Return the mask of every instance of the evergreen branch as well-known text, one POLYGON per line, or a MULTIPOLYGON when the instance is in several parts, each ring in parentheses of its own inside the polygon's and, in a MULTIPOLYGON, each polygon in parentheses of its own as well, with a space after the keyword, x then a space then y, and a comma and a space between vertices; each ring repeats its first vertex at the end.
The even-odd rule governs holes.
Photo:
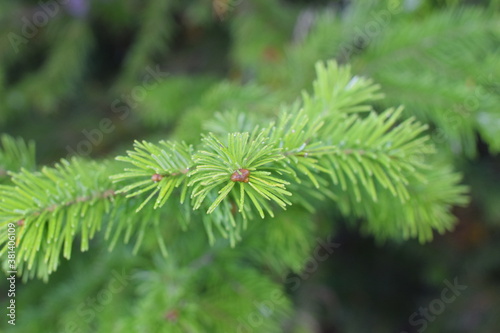
POLYGON ((194 200, 194 208, 198 209, 212 190, 217 192, 218 196, 208 209, 207 214, 212 212, 231 191, 240 213, 244 213, 244 205, 247 196, 262 217, 264 217, 264 210, 273 217, 273 212, 267 201, 273 201, 283 208, 290 203, 285 196, 291 195, 284 187, 289 183, 274 176, 270 169, 266 165, 284 158, 277 149, 267 143, 267 135, 269 131, 255 129, 252 133, 229 133, 225 144, 212 134, 203 137, 204 150, 200 150, 194 157, 196 168, 191 175, 192 179, 189 184, 193 189, 192 196, 194 200), (232 190, 236 185, 238 189, 236 194, 232 190))
POLYGON ((498 19, 490 13, 478 9, 464 8, 460 11, 434 12, 417 25, 410 20, 397 20, 385 29, 384 33, 372 41, 367 49, 353 60, 353 67, 360 71, 368 74, 383 85, 388 98, 382 102, 386 107, 397 102, 406 105, 408 114, 417 116, 419 120, 436 124, 438 134, 452 152, 472 157, 476 154, 476 132, 480 133, 494 151, 498 149, 498 131, 492 130, 491 123, 497 123, 500 116, 497 106, 500 101, 497 94, 488 89, 487 85, 498 80, 499 61, 488 59, 497 58, 497 48, 500 39, 498 19))
MULTIPOLYGON (((138 230, 134 251, 137 251, 142 241, 147 226, 157 229, 160 217, 151 211, 138 218, 132 213, 140 202, 116 195, 115 189, 108 177, 115 172, 109 163, 89 162, 75 158, 69 161, 63 160, 52 168, 44 167, 38 172, 30 172, 24 169, 17 173, 11 173, 13 185, 0 185, 0 245, 1 243, 0 256, 7 252, 7 234, 6 229, 10 223, 17 225, 18 269, 20 273, 29 272, 25 277, 36 275, 44 279, 58 267, 61 252, 66 259, 70 259, 74 238, 80 237, 80 251, 88 250, 90 241, 105 224, 104 239, 109 240, 109 247, 113 248, 121 235, 127 243, 134 230, 138 230)), ((161 249, 165 255, 164 245, 160 244, 161 249)))
MULTIPOLYGON (((62 250, 64 257, 69 258, 71 254, 71 246, 76 233, 81 233, 81 251, 88 250, 89 241, 100 228, 104 217, 111 209, 110 201, 114 194, 105 175, 105 164, 87 163, 73 158, 71 162, 64 160, 53 168, 44 167, 40 172, 31 172, 24 170, 15 174, 11 174, 13 185, 0 187, 1 198, 0 205, 0 214, 1 228, 5 229, 8 223, 16 223, 19 228, 17 232, 18 251, 17 255, 22 272, 23 263, 27 263, 27 271, 34 269, 36 257, 40 259, 36 264, 40 276, 46 278, 47 274, 55 270, 59 262, 59 254, 62 250), (88 173, 89 167, 95 173, 88 173)), ((0 241, 4 245, 0 254, 5 252, 6 233, 3 232, 0 241)))
POLYGON ((382 191, 378 193, 378 203, 364 202, 360 203, 355 201, 350 194, 339 197, 339 206, 345 216, 363 217, 362 231, 374 235, 379 239, 403 239, 418 238, 422 243, 432 239, 434 230, 441 234, 452 229, 456 218, 449 212, 452 206, 465 206, 468 202, 467 194, 468 188, 460 184, 461 176, 453 171, 448 166, 443 166, 438 163, 434 163, 433 168, 424 171, 423 175, 426 180, 425 184, 411 181, 407 187, 409 197, 405 204, 395 204, 391 195, 387 192, 382 191), (391 209, 385 209, 381 207, 391 207, 391 209))
POLYGON ((212 119, 208 120, 204 125, 204 129, 205 131, 214 133, 216 135, 224 135, 230 132, 250 132, 256 127, 258 123, 257 118, 255 113, 243 113, 236 110, 238 109, 234 109, 230 111, 220 112, 216 112, 212 119))
POLYGON ((463 65, 470 64, 471 60, 476 61, 478 56, 483 56, 496 48, 497 44, 499 24, 494 15, 478 8, 468 7, 460 10, 442 11, 437 11, 428 16, 417 26, 413 20, 398 20, 392 25, 387 27, 386 31, 366 49, 359 60, 367 61, 368 68, 371 72, 376 68, 386 68, 401 69, 400 65, 405 64, 407 68, 444 73, 448 76, 455 77, 462 77, 464 73, 472 76, 474 69, 463 65))
MULTIPOLYGON (((213 227, 233 244, 240 239, 241 233, 254 209, 262 218, 267 214, 274 217, 272 203, 284 208, 293 202, 312 210, 314 205, 307 198, 323 199, 327 197, 339 202, 343 210, 354 209, 358 204, 367 202, 380 202, 381 198, 398 198, 397 204, 404 208, 411 199, 410 188, 426 185, 426 170, 430 167, 424 160, 435 151, 427 136, 420 136, 428 128, 411 118, 401 122, 402 108, 389 109, 380 114, 370 113, 362 117, 359 112, 370 110, 364 104, 381 96, 375 92, 379 88, 362 78, 354 82, 348 79, 349 69, 340 67, 332 63, 317 66, 319 78, 314 84, 314 95, 304 94, 303 108, 282 112, 276 122, 260 130, 256 127, 252 132, 229 133, 224 140, 211 133, 202 138, 203 146, 193 154, 191 163, 169 167, 159 164, 157 156, 170 156, 171 147, 161 147, 146 142, 136 146, 136 152, 129 152, 129 158, 118 158, 134 164, 140 169, 128 169, 116 178, 141 177, 140 181, 131 184, 122 190, 132 196, 154 189, 148 199, 161 190, 162 184, 157 185, 144 177, 164 173, 171 176, 178 176, 180 167, 189 172, 178 180, 177 186, 183 185, 181 202, 188 191, 195 210, 203 207, 208 213, 202 217, 211 244, 215 242, 213 227), (353 198, 345 202, 342 197, 353 198), (295 192, 297 197, 288 198, 295 192), (186 177, 191 178, 186 185, 186 177)), ((220 131, 232 123, 243 129, 247 124, 242 123, 245 119, 234 114, 230 122, 218 128, 216 122, 210 125, 220 131)), ((161 191, 157 202, 165 203, 174 186, 168 185, 168 190, 161 191)), ((443 192, 441 200, 453 202, 456 198, 443 192)), ((186 152, 185 160, 189 160, 190 153, 186 152)))
POLYGON ((137 212, 141 210, 147 202, 157 194, 157 198, 154 205, 155 209, 163 206, 176 188, 181 187, 181 203, 184 203, 187 191, 187 186, 186 177, 193 165, 192 156, 193 152, 193 148, 184 143, 180 143, 165 141, 161 141, 158 146, 152 144, 144 141, 140 142, 136 141, 134 144, 135 150, 127 152, 128 156, 124 157, 120 156, 116 158, 117 160, 130 163, 137 168, 126 168, 124 173, 113 175, 111 178, 114 182, 126 180, 132 178, 140 178, 140 180, 133 182, 119 190, 118 193, 133 192, 127 194, 127 198, 133 197, 150 190, 153 190, 144 202, 137 208, 137 212))
MULTIPOLYGON (((82 252, 88 249, 90 240, 101 228, 104 220, 108 223, 104 238, 109 239, 111 249, 122 234, 127 242, 134 230, 138 230, 134 251, 138 250, 149 225, 158 230, 162 207, 168 202, 175 190, 180 190, 179 201, 185 207, 202 208, 208 212, 200 217, 211 244, 215 244, 214 229, 233 246, 242 239, 242 234, 255 212, 263 218, 267 215, 274 217, 273 205, 285 208, 293 203, 314 210, 314 200, 334 199, 343 213, 366 218, 367 229, 383 237, 419 237, 422 241, 430 238, 433 229, 441 231, 451 226, 450 205, 464 203, 464 189, 456 184, 460 180, 453 174, 438 176, 440 187, 431 186, 425 181, 433 177, 425 158, 434 152, 426 136, 420 136, 427 127, 411 119, 400 122, 401 108, 388 110, 378 115, 373 112, 363 116, 358 112, 369 110, 363 104, 378 96, 373 92, 377 89, 364 79, 356 80, 348 90, 349 81, 345 76, 349 71, 331 63, 317 67, 321 77, 314 83, 314 95, 305 94, 302 109, 297 104, 282 112, 275 123, 261 129, 257 126, 250 132, 232 132, 223 137, 210 133, 202 137, 202 146, 197 150, 187 144, 165 141, 155 144, 135 141, 134 150, 116 158, 133 166, 116 175, 108 163, 86 162, 75 158, 70 162, 64 160, 53 168, 44 168, 39 172, 22 171, 12 175, 13 185, 0 187, 0 219, 3 230, 10 223, 18 223, 19 259, 29 272, 45 278, 58 266, 60 252, 69 259, 74 238, 80 234, 82 252), (125 185, 119 191, 112 183, 124 181, 125 185), (145 205, 156 195, 155 203, 146 209, 145 205), (385 233, 380 230, 384 225, 391 229, 385 233)), ((184 228, 191 217, 188 210, 176 211, 178 217, 185 217, 184 228)), ((0 254, 6 251, 6 233, 0 237, 0 244, 4 244, 0 254)), ((163 238, 156 234, 162 253, 166 252, 163 238)), ((241 119, 237 117, 233 120, 241 126, 241 119)))
POLYGON ((350 65, 339 67, 335 61, 328 61, 326 63, 320 62, 315 65, 317 77, 313 84, 313 95, 304 94, 303 99, 304 108, 313 113, 321 113, 325 114, 344 113, 364 112, 372 110, 371 105, 367 104, 382 98, 383 94, 379 93, 380 85, 374 84, 372 80, 357 76, 352 76, 350 65))
POLYGON ((256 311, 256 306, 262 316, 259 320, 259 329, 266 332, 281 332, 279 322, 289 314, 290 308, 290 303, 277 283, 268 278, 252 267, 245 267, 237 262, 226 262, 224 257, 216 257, 207 265, 203 265, 194 272, 190 266, 183 266, 176 263, 158 262, 154 270, 143 271, 136 275, 138 283, 137 292, 140 296, 140 302, 136 303, 133 310, 135 315, 131 317, 130 326, 140 327, 146 331, 153 331, 161 325, 171 328, 172 332, 181 331, 204 332, 209 327, 215 332, 232 332, 237 327, 246 327, 246 323, 240 319, 241 315, 256 311), (236 294, 238 298, 238 307, 233 306, 229 300, 236 294), (273 301, 273 309, 268 308, 266 302, 271 296, 273 301), (227 282, 221 285, 221 277, 227 282))
MULTIPOLYGON (((310 255, 314 244, 314 237, 317 226, 317 223, 308 223, 311 219, 311 214, 295 203, 302 200, 294 200, 294 203, 290 208, 279 214, 269 223, 251 224, 243 235, 241 243, 233 250, 243 257, 249 258, 259 267, 269 268, 275 272, 277 277, 281 277, 287 275, 290 271, 299 272, 303 269, 305 262, 310 255), (264 247, 259 245, 263 242, 268 245, 264 247)), ((301 194, 300 187, 297 192, 294 191, 293 199, 301 194)), ((289 187, 293 188, 293 184, 289 187)))
POLYGON ((425 179, 420 172, 427 167, 416 158, 425 155, 431 154, 435 151, 428 143, 429 137, 418 137, 427 127, 410 119, 396 125, 403 108, 390 109, 379 115, 372 113, 367 118, 348 117, 343 122, 339 122, 328 131, 332 138, 327 142, 332 143, 331 153, 325 156, 320 165, 331 170, 331 177, 333 184, 338 185, 344 190, 349 189, 356 194, 357 202, 362 200, 361 189, 365 190, 371 199, 377 201, 376 183, 403 202, 407 200, 409 195, 406 189, 409 183, 409 176, 425 183, 425 179))
MULTIPOLYGON (((112 161, 63 160, 54 166, 36 169, 34 144, 2 135, 0 153, 0 182, 8 177, 0 189, 0 258, 8 257, 10 228, 16 228, 18 276, 46 278, 57 269, 62 257, 73 260, 65 267, 72 277, 65 283, 56 283, 47 307, 24 309, 22 314, 49 320, 19 320, 20 331, 64 331, 77 326, 81 331, 210 332, 245 332, 318 331, 321 323, 303 319, 310 311, 297 310, 298 318, 289 321, 292 304, 283 291, 283 281, 294 291, 336 247, 330 240, 327 248, 315 235, 330 233, 336 209, 349 221, 378 240, 415 238, 423 242, 454 227, 453 207, 468 204, 467 187, 429 141, 426 123, 434 124, 453 150, 473 157, 478 133, 492 151, 500 151, 499 75, 498 46, 500 40, 498 15, 466 8, 462 12, 427 14, 428 9, 385 17, 374 10, 393 7, 393 1, 351 1, 341 15, 326 10, 319 18, 306 16, 296 25, 294 46, 285 46, 296 9, 276 1, 258 0, 240 7, 243 19, 230 22, 232 56, 239 67, 231 77, 264 79, 271 89, 253 83, 242 85, 230 81, 212 85, 213 78, 170 78, 148 88, 147 96, 134 88, 128 97, 141 102, 137 116, 149 125, 177 123, 171 136, 179 141, 135 142, 133 148, 112 161), (333 61, 313 63, 318 59, 330 59, 336 55, 342 61, 352 60, 354 70, 380 83, 388 97, 381 100, 380 86, 333 61), (104 244, 111 250, 121 237, 127 244, 133 236, 136 240, 131 257, 128 245, 104 255, 104 244), (361 52, 354 57, 346 49, 346 40, 361 52), (289 270, 305 273, 290 279, 289 270), (166 255, 167 249, 174 254, 166 260, 156 253, 166 255), (98 251, 75 256, 91 247, 98 251)), ((188 41, 199 38, 200 26, 208 21, 209 7, 187 2, 151 0, 143 2, 94 2, 89 19, 55 19, 29 39, 32 47, 23 57, 13 57, 9 38, 0 42, 0 53, 6 64, 0 64, 0 109, 26 109, 28 102, 48 112, 69 95, 82 75, 100 12, 111 17, 111 35, 100 36, 99 43, 114 39, 112 48, 127 46, 131 39, 114 30, 128 31, 133 10, 143 19, 123 60, 115 89, 131 83, 154 56, 166 51, 178 19, 187 30, 188 41), (35 49, 44 47, 52 46, 34 75, 22 74, 25 62, 31 64, 35 49)), ((36 19, 40 8, 0 4, 0 17, 25 35, 34 23, 9 17, 7 10, 15 9, 36 19)), ((46 292, 44 284, 34 282, 18 293, 16 304, 27 304, 46 292)), ((112 76, 114 69, 106 66, 111 58, 103 58, 96 66, 100 79, 112 76)), ((229 12, 232 0, 212 0, 221 12, 229 12)), ((53 5, 40 3, 47 15, 53 5)), ((121 110, 134 108, 128 98, 121 110)), ((500 6, 500 0, 491 0, 490 9, 500 6)), ((68 276, 58 274, 56 282, 68 276)))

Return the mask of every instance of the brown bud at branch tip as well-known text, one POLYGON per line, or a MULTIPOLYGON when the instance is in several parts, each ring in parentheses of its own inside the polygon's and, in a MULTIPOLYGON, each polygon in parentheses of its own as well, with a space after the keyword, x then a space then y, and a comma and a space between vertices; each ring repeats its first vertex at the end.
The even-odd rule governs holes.
POLYGON ((231 180, 234 182, 242 182, 247 183, 249 182, 249 178, 250 172, 248 169, 240 169, 236 171, 231 175, 231 180))
POLYGON ((159 174, 155 174, 151 177, 152 181, 157 182, 161 181, 163 177, 163 176, 159 174))

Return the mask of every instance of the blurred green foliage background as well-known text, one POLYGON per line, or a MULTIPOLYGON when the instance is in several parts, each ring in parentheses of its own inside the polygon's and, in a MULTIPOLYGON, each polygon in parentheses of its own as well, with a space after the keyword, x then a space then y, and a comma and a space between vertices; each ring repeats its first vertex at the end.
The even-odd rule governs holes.
MULTIPOLYGON (((335 210, 326 215, 325 236, 331 233, 340 247, 307 278, 298 278, 300 286, 286 285, 298 311, 296 318, 284 325, 287 332, 500 332, 500 95, 500 1, 420 0, 354 1, 200 0, 181 1, 169 0, 107 0, 25 1, 3 0, 0 6, 0 131, 36 142, 38 164, 51 164, 63 157, 76 154, 97 159, 115 155, 130 147, 132 140, 176 138, 196 143, 202 130, 213 129, 211 121, 222 110, 245 110, 251 118, 275 114, 281 103, 293 102, 303 89, 310 90, 316 60, 336 58, 340 63, 351 63, 354 74, 371 77, 380 84, 386 97, 376 109, 403 104, 407 115, 431 124, 431 135, 438 146, 440 158, 452 161, 465 177, 464 182, 470 186, 471 204, 454 211, 459 220, 455 230, 423 245, 415 241, 378 243, 341 219, 335 210), (442 298, 442 290, 456 279, 467 288, 452 302, 426 316, 421 312, 442 298)), ((37 280, 44 293, 22 294, 18 321, 42 321, 57 318, 58 306, 50 307, 62 295, 51 293, 51 286, 65 283, 62 273, 53 277, 45 287, 37 280), (37 306, 49 309, 37 314, 37 306)), ((95 266, 91 258, 81 255, 71 259, 95 266)))

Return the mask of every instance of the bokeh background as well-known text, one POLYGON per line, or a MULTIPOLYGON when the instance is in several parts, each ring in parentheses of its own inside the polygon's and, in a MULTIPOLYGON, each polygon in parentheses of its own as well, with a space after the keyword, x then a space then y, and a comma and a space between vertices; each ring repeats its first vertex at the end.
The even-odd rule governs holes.
MULTIPOLYGON (((293 102, 304 88, 308 90, 314 77, 314 63, 318 60, 334 59, 351 64, 354 74, 371 77, 381 85, 386 97, 376 108, 404 104, 408 114, 430 124, 430 133, 443 159, 452 160, 471 190, 469 206, 453 209, 458 221, 454 231, 436 236, 431 243, 377 241, 345 222, 334 211, 323 215, 325 235, 331 234, 340 247, 305 278, 300 278, 300 287, 289 291, 297 311, 296 319, 284 325, 284 332, 500 332, 500 97, 500 1, 420 0, 380 1, 210 0, 69 0, 51 1, 2 0, 0 9, 0 132, 36 141, 38 164, 50 165, 62 158, 75 154, 97 159, 114 156, 128 148, 135 139, 157 140, 173 137, 194 143, 219 110, 245 110, 251 116, 275 114, 281 103, 293 102), (443 290, 456 282, 461 285, 451 302, 443 302, 443 290)), ((20 284, 20 299, 27 301, 18 308, 18 320, 44 321, 56 318, 61 307, 56 298, 47 305, 43 292, 25 295, 20 284), (47 309, 36 311, 41 301, 47 309)), ((45 285, 39 281, 29 282, 51 294, 51 286, 65 281, 63 268, 45 285)), ((88 258, 75 256, 84 265, 88 258)), ((3 307, 6 292, 2 292, 0 299, 3 307)), ((0 328, 7 328, 3 317, 0 328)))

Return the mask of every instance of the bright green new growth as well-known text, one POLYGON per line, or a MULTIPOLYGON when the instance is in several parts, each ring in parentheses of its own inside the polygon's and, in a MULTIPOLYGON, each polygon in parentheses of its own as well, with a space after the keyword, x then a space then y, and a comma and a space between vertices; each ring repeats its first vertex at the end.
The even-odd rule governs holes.
MULTIPOLYGON (((240 213, 245 213, 245 197, 248 197, 263 219, 265 209, 270 216, 274 216, 272 209, 266 200, 273 201, 283 208, 290 203, 285 197, 292 194, 284 189, 288 182, 278 178, 271 176, 275 168, 265 167, 284 158, 280 153, 280 149, 276 148, 269 144, 266 131, 261 131, 257 134, 257 129, 252 133, 229 133, 225 144, 212 134, 203 138, 205 150, 201 150, 195 155, 196 169, 192 174, 192 179, 190 183, 193 187, 194 209, 199 208, 212 189, 218 189, 223 186, 218 192, 218 196, 208 209, 206 213, 211 214, 226 196, 231 193, 240 213), (234 173, 238 173, 240 169, 248 170, 250 174, 247 182, 236 182, 230 179, 234 173), (232 188, 239 185, 237 190, 232 188)), ((281 172, 276 170, 277 174, 281 172)))
MULTIPOLYGON (((40 270, 42 276, 49 274, 57 268, 61 251, 66 259, 70 258, 73 240, 77 234, 81 236, 81 251, 86 251, 88 247, 88 242, 101 227, 102 218, 111 212, 109 199, 113 194, 113 190, 109 186, 110 181, 106 178, 105 165, 73 159, 71 162, 64 160, 53 168, 44 167, 40 172, 30 172, 24 169, 17 173, 12 175, 12 185, 1 185, 0 218, 5 229, 8 223, 14 223, 19 226, 17 233, 19 268, 22 272, 25 263, 28 271, 40 270), (93 169, 97 178, 86 170, 93 169)), ((5 244, 7 237, 6 232, 2 232, 0 241, 5 244)), ((7 251, 5 246, 0 253, 7 251)))
POLYGON ((163 206, 172 193, 174 189, 182 185, 182 192, 180 202, 184 203, 187 188, 186 185, 186 175, 193 163, 192 158, 193 148, 183 143, 179 144, 171 142, 161 141, 157 146, 147 142, 140 142, 135 141, 135 151, 128 151, 129 157, 117 157, 117 160, 128 162, 137 167, 133 169, 126 168, 124 173, 112 176, 111 178, 116 181, 120 181, 130 178, 138 178, 145 179, 131 184, 121 189, 118 193, 132 192, 127 195, 127 198, 135 196, 152 189, 154 190, 137 210, 141 210, 144 206, 154 195, 158 193, 158 197, 154 205, 154 209, 163 206), (162 179, 158 182, 152 182, 151 176, 155 174, 160 175, 162 179))
POLYGON ((362 230, 372 233, 380 239, 418 237, 422 242, 431 239, 433 230, 442 232, 451 228, 454 219, 450 212, 451 206, 466 203, 465 188, 459 184, 460 177, 445 166, 433 161, 434 149, 424 132, 427 127, 411 118, 401 119, 402 108, 391 108, 379 113, 373 111, 371 104, 382 97, 371 80, 351 76, 349 67, 338 67, 336 63, 317 64, 317 76, 312 93, 303 93, 302 101, 283 108, 276 119, 251 120, 242 116, 219 117, 210 124, 217 132, 203 135, 199 147, 175 141, 162 141, 157 144, 136 141, 132 150, 116 158, 119 162, 97 163, 74 159, 37 172, 22 171, 11 174, 13 184, 0 186, 0 210, 2 254, 6 251, 6 229, 8 223, 18 223, 20 271, 45 278, 58 267, 60 254, 69 259, 73 240, 79 237, 82 251, 88 250, 89 242, 101 229, 105 229, 104 239, 112 248, 121 235, 127 242, 133 234, 137 235, 136 252, 144 239, 156 238, 164 256, 169 243, 162 231, 176 223, 189 234, 189 228, 200 228, 193 220, 203 222, 210 244, 216 244, 218 237, 215 230, 233 246, 243 240, 249 223, 274 223, 268 220, 260 222, 257 216, 279 218, 280 211, 292 206, 314 212, 326 200, 333 200, 344 216, 363 219, 362 230))

